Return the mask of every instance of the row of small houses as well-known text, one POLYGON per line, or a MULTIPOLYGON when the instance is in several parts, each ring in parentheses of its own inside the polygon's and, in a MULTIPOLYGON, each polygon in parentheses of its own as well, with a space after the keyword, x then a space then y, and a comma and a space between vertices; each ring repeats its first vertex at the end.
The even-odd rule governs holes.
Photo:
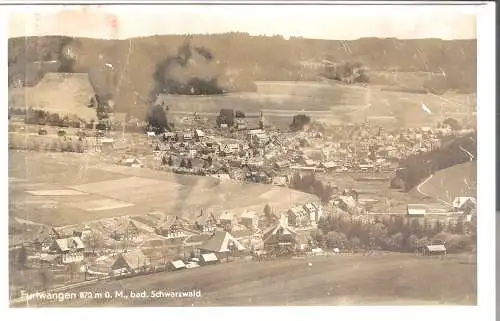
MULTIPOLYGON (((210 233, 214 231, 218 228, 229 231, 240 230, 256 231, 266 224, 263 220, 261 215, 254 211, 246 210, 238 217, 234 211, 225 211, 216 216, 214 213, 202 211, 199 216, 195 218, 193 222, 178 216, 167 216, 162 222, 158 222, 153 228, 156 233, 168 238, 179 238, 194 234, 205 233, 210 233)), ((285 213, 290 226, 297 227, 316 226, 323 214, 322 206, 317 202, 310 202, 291 208, 285 213)), ((131 240, 137 238, 140 229, 136 225, 132 218, 125 227, 119 230, 114 230, 111 237, 116 240, 120 240, 127 239, 131 240)))
MULTIPOLYGON (((209 234, 193 235, 186 238, 184 244, 195 248, 194 255, 196 261, 203 265, 212 264, 227 261, 229 257, 252 252, 255 253, 279 253, 280 251, 297 250, 304 250, 307 246, 309 240, 287 224, 286 217, 276 221, 273 225, 261 232, 253 233, 242 233, 217 230, 209 234)), ((120 253, 111 268, 113 274, 116 275, 135 273, 147 270, 151 268, 151 263, 145 255, 139 250, 135 250, 130 252, 120 253)), ((186 262, 178 258, 175 258, 166 264, 169 270, 176 270, 186 268, 186 262)))

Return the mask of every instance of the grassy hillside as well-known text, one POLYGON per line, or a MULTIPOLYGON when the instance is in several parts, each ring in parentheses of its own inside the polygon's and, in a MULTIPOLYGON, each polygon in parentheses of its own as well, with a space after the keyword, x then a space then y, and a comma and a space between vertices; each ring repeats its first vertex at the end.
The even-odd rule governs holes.
MULTIPOLYGON (((376 256, 354 256, 312 257, 305 260, 295 260, 287 259, 268 262, 234 262, 175 272, 154 274, 105 283, 106 290, 114 295, 115 291, 123 291, 123 295, 128 295, 129 291, 140 292, 144 291, 149 295, 152 290, 186 290, 197 289, 201 290, 201 298, 157 298, 85 299, 67 300, 61 303, 55 300, 31 301, 30 306, 130 306, 292 306, 407 305, 476 305, 476 264, 468 264, 469 259, 450 256, 445 259, 422 257, 409 254, 392 254, 376 256)), ((99 283, 72 290, 73 292, 84 291, 99 292, 105 284, 99 283)))
POLYGON ((464 90, 476 90, 476 40, 445 41, 437 39, 407 40, 366 38, 346 42, 327 40, 316 40, 297 38, 286 40, 281 37, 254 37, 244 33, 229 33, 215 35, 196 35, 186 36, 178 35, 137 38, 126 40, 102 40, 83 38, 53 37, 9 38, 9 78, 11 85, 18 80, 29 80, 26 84, 34 83, 40 78, 37 73, 44 73, 47 69, 29 62, 44 60, 57 60, 59 72, 87 72, 96 91, 101 95, 114 95, 118 110, 133 111, 146 108, 153 93, 158 92, 158 86, 175 78, 178 82, 187 83, 193 80, 205 80, 209 84, 230 91, 252 91, 256 89, 253 80, 289 81, 298 80, 314 80, 322 71, 321 60, 326 59, 336 62, 359 62, 368 67, 375 83, 392 85, 394 76, 404 72, 399 81, 408 80, 411 86, 420 86, 431 77, 428 72, 446 72, 446 87, 464 90), (193 51, 188 56, 193 59, 186 59, 185 51, 179 50, 188 40, 193 51), (171 61, 189 62, 173 69, 168 66, 171 61), (345 51, 346 44, 350 49, 345 51), (114 67, 106 67, 106 63, 114 67))

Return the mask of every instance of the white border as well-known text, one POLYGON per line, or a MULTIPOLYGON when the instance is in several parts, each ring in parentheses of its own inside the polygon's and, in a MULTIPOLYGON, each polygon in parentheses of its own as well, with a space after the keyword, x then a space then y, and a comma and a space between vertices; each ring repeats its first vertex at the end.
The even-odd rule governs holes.
MULTIPOLYGON (((478 307, 420 307, 416 308, 398 307, 360 307, 296 308, 292 307, 280 308, 219 308, 215 309, 201 308, 192 309, 186 308, 169 308, 157 314, 143 308, 101 309, 8 309, 7 248, 7 231, 1 234, 4 245, 0 247, 3 259, 0 274, 3 286, 0 293, 4 310, 0 315, 1 320, 68 320, 81 319, 110 320, 121 319, 140 320, 146 318, 150 319, 181 318, 185 320, 193 318, 207 319, 261 319, 276 318, 280 320, 307 320, 313 318, 321 318, 341 320, 371 320, 378 318, 385 320, 427 320, 493 320, 495 316, 495 210, 494 206, 495 192, 494 172, 496 163, 494 150, 495 142, 495 28, 495 2, 489 2, 478 9, 478 137, 479 141, 478 148, 478 207, 478 307)), ((6 211, 8 202, 7 197, 8 193, 7 164, 8 157, 4 157, 4 166, 1 197, 6 211)), ((4 107, 1 119, 5 126, 1 134, 3 146, 7 146, 7 108, 4 107)), ((3 68, 4 75, 1 79, 0 89, 7 101, 7 70, 3 68)), ((0 11, 1 33, 6 35, 6 11, 0 11)), ((2 42, 0 61, 7 61, 7 41, 2 42)), ((4 211, 3 219, 8 220, 4 211)), ((112 3, 107 0, 99 3, 112 3)), ((49 3, 62 3, 51 1, 49 3)))

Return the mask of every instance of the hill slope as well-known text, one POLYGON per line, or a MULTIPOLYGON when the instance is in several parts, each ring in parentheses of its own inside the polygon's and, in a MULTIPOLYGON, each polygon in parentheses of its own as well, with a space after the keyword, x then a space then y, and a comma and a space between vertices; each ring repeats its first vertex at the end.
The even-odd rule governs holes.
MULTIPOLYGON (((28 69, 32 73, 30 62, 53 59, 60 62, 59 72, 88 72, 93 86, 100 95, 114 94, 117 108, 124 111, 146 108, 152 95, 162 80, 159 76, 170 61, 185 57, 183 44, 188 40, 193 50, 188 55, 188 63, 168 76, 183 74, 184 81, 207 77, 209 85, 219 86, 230 91, 255 90, 254 80, 314 80, 323 71, 321 61, 326 58, 335 62, 360 62, 374 72, 372 81, 386 84, 389 76, 379 71, 414 72, 418 79, 416 83, 423 83, 429 76, 428 72, 443 71, 447 74, 447 84, 448 88, 475 90, 476 82, 476 40, 461 40, 447 41, 436 39, 408 40, 365 38, 347 42, 298 38, 286 40, 281 37, 254 37, 244 33, 229 33, 214 35, 192 35, 188 38, 182 35, 160 36, 122 40, 103 40, 83 38, 55 37, 34 37, 9 39, 9 78, 11 83, 16 79, 24 79, 28 69), (73 61, 65 55, 70 50, 78 59, 73 61), (351 50, 345 50, 346 44, 351 50)), ((36 81, 39 77, 30 76, 36 81)))

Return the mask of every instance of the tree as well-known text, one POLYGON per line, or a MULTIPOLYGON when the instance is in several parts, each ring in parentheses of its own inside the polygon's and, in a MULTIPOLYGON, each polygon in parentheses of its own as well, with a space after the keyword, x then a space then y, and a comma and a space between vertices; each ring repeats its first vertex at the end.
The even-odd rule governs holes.
POLYGON ((99 232, 92 231, 91 232, 85 235, 83 239, 84 244, 89 248, 91 249, 93 254, 95 254, 95 251, 103 245, 104 241, 102 236, 99 232))
POLYGON ((166 114, 164 109, 160 106, 154 106, 150 111, 148 115, 147 120, 148 126, 150 126, 156 134, 158 134, 162 133, 166 130, 170 130, 170 127, 168 123, 166 114))
POLYGON ((311 121, 310 117, 304 114, 301 114, 293 116, 292 120, 292 124, 290 125, 290 129, 293 131, 298 131, 303 130, 303 128, 311 123, 311 121))

